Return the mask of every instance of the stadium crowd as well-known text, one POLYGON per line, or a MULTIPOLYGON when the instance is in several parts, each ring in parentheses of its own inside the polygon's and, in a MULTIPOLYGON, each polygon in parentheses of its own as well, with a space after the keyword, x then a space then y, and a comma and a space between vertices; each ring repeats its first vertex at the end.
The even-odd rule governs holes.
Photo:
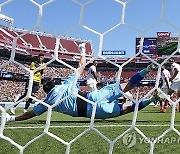
MULTIPOLYGON (((0 99, 3 101, 13 101, 15 95, 18 94, 22 95, 24 93, 25 89, 25 82, 20 81, 8 80, 1 79, 0 82, 1 86, 0 87, 0 99)), ((43 76, 45 77, 52 78, 65 78, 71 74, 72 72, 72 70, 68 68, 53 67, 47 66, 43 76)), ((28 72, 24 69, 22 68, 18 65, 14 63, 10 63, 1 69, 1 71, 14 73, 15 74, 26 74, 27 76, 28 72)), ((114 71, 103 71, 99 72, 99 80, 102 81, 107 84, 115 80, 116 74, 115 76, 116 72, 114 71)), ((141 98, 153 87, 145 86, 140 86, 131 91, 135 99, 136 98, 141 98)), ((45 94, 42 88, 42 84, 36 96, 37 98, 42 100, 45 96, 45 94)), ((145 78, 151 80, 156 78, 156 74, 152 72, 145 78)), ((81 79, 85 80, 87 76, 88 71, 85 71, 83 75, 82 74, 81 79)), ((7 62, 7 60, 0 59, 0 65, 7 62)), ((85 87, 87 86, 82 86, 81 90, 85 91, 89 90, 85 87)), ((121 78, 121 80, 129 80, 129 77, 123 77, 125 78, 121 78)), ((29 65, 27 64, 22 64, 26 67, 29 68, 29 65)))

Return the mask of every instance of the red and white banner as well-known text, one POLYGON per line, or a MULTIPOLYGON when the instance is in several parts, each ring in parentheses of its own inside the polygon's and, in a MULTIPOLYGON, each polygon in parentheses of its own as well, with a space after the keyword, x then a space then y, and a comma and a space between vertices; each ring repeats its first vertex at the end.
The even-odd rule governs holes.
POLYGON ((170 34, 172 33, 169 32, 157 32, 157 38, 166 39, 170 38, 170 34))

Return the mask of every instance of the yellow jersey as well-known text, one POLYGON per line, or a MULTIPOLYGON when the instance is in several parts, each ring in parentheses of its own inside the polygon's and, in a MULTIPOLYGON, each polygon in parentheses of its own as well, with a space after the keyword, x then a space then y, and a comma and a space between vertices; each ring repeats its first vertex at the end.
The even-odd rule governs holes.
MULTIPOLYGON (((36 72, 34 74, 33 81, 37 82, 41 82, 43 71, 44 68, 45 69, 44 67, 43 69, 36 72)), ((45 63, 32 62, 30 66, 30 69, 33 70, 39 67, 45 63)))

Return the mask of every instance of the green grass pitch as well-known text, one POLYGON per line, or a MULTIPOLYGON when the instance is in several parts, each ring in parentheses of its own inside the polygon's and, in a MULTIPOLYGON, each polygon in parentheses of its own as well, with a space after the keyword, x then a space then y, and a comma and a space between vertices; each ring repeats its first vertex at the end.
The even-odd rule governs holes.
MULTIPOLYGON (((137 123, 136 121, 137 128, 141 130, 146 136, 152 140, 162 134, 166 130, 170 127, 171 113, 171 107, 168 108, 167 113, 159 113, 159 108, 153 108, 153 106, 149 106, 142 110, 138 112, 137 123)), ((50 132, 67 142, 69 142, 81 133, 87 129, 90 124, 90 119, 86 118, 75 118, 65 115, 59 113, 53 112, 51 122, 51 126, 48 131, 50 132)), ((42 115, 26 121, 20 122, 15 122, 7 123, 4 130, 4 135, 10 138, 20 145, 24 146, 27 142, 31 140, 37 136, 43 133, 43 127, 46 122, 46 114, 42 115)), ((74 142, 72 144, 70 148, 70 154, 108 154, 110 145, 106 140, 101 137, 95 131, 91 130, 85 134, 74 142)), ((133 113, 131 113, 120 117, 104 120, 95 120, 94 124, 94 128, 95 128, 111 140, 113 140, 122 133, 129 128, 132 122, 133 117, 133 113)), ((62 143, 47 135, 45 135, 31 144, 25 149, 24 154, 62 154, 66 152, 66 146, 62 143)), ((135 134, 136 141, 134 145, 130 147, 124 143, 123 138, 121 138, 114 144, 113 154, 145 154, 149 153, 150 148, 150 144, 143 140, 142 136, 133 129, 129 134, 135 134)), ((161 140, 155 145, 154 154, 164 154, 172 152, 172 150, 174 154, 179 154, 180 136, 173 131, 171 131, 161 140)), ((19 150, 14 146, 7 141, 0 138, 0 154, 19 154, 19 150)), ((176 111, 175 122, 175 127, 179 132, 180 128, 180 113, 176 111)), ((19 114, 23 111, 20 107, 16 112, 19 114)))

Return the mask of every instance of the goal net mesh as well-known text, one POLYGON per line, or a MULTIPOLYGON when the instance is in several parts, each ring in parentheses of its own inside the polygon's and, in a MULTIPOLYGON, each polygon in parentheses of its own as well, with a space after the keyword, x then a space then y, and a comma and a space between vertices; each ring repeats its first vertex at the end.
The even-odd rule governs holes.
MULTIPOLYGON (((172 131, 176 132, 180 137, 180 133, 175 127, 175 111, 176 105, 179 101, 174 102, 159 88, 159 84, 161 72, 161 66, 166 63, 168 59, 175 56, 179 51, 179 42, 176 50, 161 63, 160 64, 146 54, 143 53, 143 47, 144 37, 147 32, 156 25, 162 22, 174 28, 179 32, 179 28, 169 22, 164 18, 166 0, 161 0, 161 10, 158 10, 161 14, 158 20, 153 23, 147 28, 143 30, 138 29, 132 25, 126 24, 125 18, 126 16, 126 10, 128 6, 133 0, 126 1, 114 0, 115 3, 122 6, 122 10, 118 11, 121 16, 119 22, 102 33, 84 24, 85 13, 88 6, 96 0, 90 0, 85 3, 82 3, 77 0, 72 0, 70 1, 80 7, 80 15, 79 23, 65 32, 61 35, 56 35, 55 48, 54 48, 51 60, 46 63, 42 66, 34 70, 30 70, 27 66, 20 63, 15 60, 17 49, 17 44, 19 39, 20 41, 22 37, 37 29, 41 29, 43 32, 42 24, 42 20, 45 6, 46 7, 53 4, 55 0, 50 0, 40 5, 36 0, 29 0, 33 5, 39 9, 38 13, 38 17, 35 26, 31 30, 25 31, 20 35, 15 37, 8 33, 9 32, 4 32, 8 37, 12 38, 11 51, 11 55, 9 59, 5 62, 0 65, 0 69, 2 69, 13 63, 14 64, 29 73, 30 78, 29 83, 28 91, 26 97, 23 99, 31 98, 35 101, 44 105, 48 108, 47 113, 46 123, 41 134, 37 136, 23 145, 21 145, 9 137, 3 134, 7 126, 6 123, 6 112, 13 106, 11 105, 7 107, 0 106, 1 113, 0 138, 9 141, 13 145, 18 148, 21 154, 24 153, 26 148, 31 144, 45 135, 48 135, 52 138, 65 145, 66 149, 65 153, 70 153, 71 145, 79 139, 90 131, 93 131, 102 138, 109 144, 109 154, 113 153, 113 149, 117 141, 121 139, 133 130, 137 132, 141 136, 149 143, 150 147, 149 151, 151 154, 154 153, 154 149, 155 145, 159 139, 163 137, 168 133, 172 131), (97 102, 93 102, 86 99, 79 95, 72 89, 71 95, 76 95, 80 97, 93 105, 93 110, 89 125, 83 132, 78 135, 68 142, 64 140, 59 136, 54 134, 49 131, 51 124, 52 108, 59 104, 64 98, 52 105, 47 104, 35 97, 31 95, 32 89, 33 79, 34 73, 38 71, 46 65, 47 66, 53 62, 57 62, 63 65, 75 72, 75 76, 74 87, 77 81, 79 68, 75 68, 70 65, 63 60, 59 59, 58 54, 60 47, 62 47, 60 39, 65 36, 77 30, 78 27, 81 27, 85 29, 89 32, 97 35, 99 39, 97 51, 92 51, 97 53, 87 62, 86 66, 90 63, 95 59, 99 59, 105 61, 109 63, 118 69, 116 76, 116 83, 117 85, 114 91, 117 90, 120 80, 123 68, 135 58, 141 55, 152 62, 158 65, 158 69, 156 79, 156 84, 143 98, 135 99, 125 96, 132 101, 136 103, 135 111, 133 112, 133 116, 131 124, 127 130, 120 134, 112 140, 102 133, 98 128, 94 126, 94 122, 96 111, 96 106, 103 98, 97 102), (148 138, 136 125, 138 114, 138 106, 141 100, 152 95, 155 90, 157 90, 162 93, 164 97, 168 99, 172 108, 171 118, 169 128, 162 133, 157 136, 153 141, 148 138), (123 25, 135 32, 140 33, 140 44, 139 49, 136 55, 128 59, 121 65, 109 59, 101 54, 103 47, 104 41, 104 37, 121 26, 123 25)), ((0 4, 1 9, 5 6, 10 4, 11 0, 5 2, 0 4)), ((125 141, 127 145, 129 141, 125 141)), ((111 22, 110 19, 106 22, 111 22)), ((76 44, 76 45, 78 49, 78 44, 76 44)))

